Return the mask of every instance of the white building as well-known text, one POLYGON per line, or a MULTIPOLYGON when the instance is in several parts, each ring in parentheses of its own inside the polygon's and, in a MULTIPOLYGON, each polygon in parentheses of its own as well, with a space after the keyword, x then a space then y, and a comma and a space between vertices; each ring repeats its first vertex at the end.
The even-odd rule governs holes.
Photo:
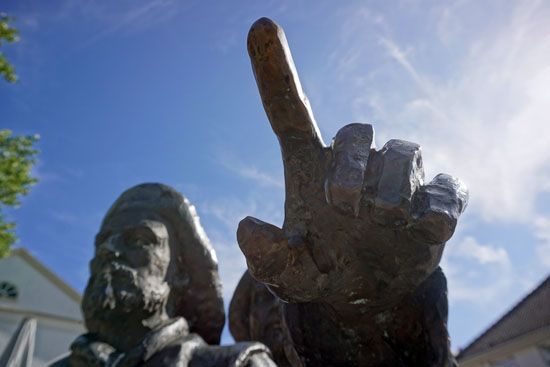
POLYGON ((459 353, 457 357, 460 367, 550 367, 550 275, 541 284, 459 353))
MULTIPOLYGON (((17 332, 24 319, 30 320, 23 327, 25 343, 33 355, 32 367, 40 367, 56 357, 67 352, 70 345, 74 339, 85 331, 82 319, 80 307, 81 295, 73 289, 31 255, 23 248, 12 250, 11 256, 0 260, 0 357, 7 347, 12 348, 9 344, 15 340, 13 337, 17 332)), ((22 362, 16 365, 26 365, 22 362)), ((0 364, 7 363, 0 360, 0 364)))

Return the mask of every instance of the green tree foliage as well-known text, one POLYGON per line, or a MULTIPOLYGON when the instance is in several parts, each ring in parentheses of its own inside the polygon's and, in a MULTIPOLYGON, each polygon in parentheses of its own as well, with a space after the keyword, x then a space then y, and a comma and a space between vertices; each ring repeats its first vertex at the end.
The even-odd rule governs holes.
MULTIPOLYGON (((6 43, 10 43, 18 41, 18 33, 17 29, 9 25, 12 20, 12 18, 3 13, 0 13, 0 46, 2 46, 6 43)), ((15 71, 13 67, 6 59, 4 55, 0 51, 0 73, 4 78, 7 82, 13 83, 17 81, 17 77, 15 71)))
POLYGON ((12 136, 11 130, 0 130, 0 209, 0 250, 0 257, 6 256, 9 252, 10 247, 17 239, 13 231, 15 227, 15 223, 5 221, 2 211, 5 207, 18 207, 20 203, 20 196, 27 195, 31 186, 37 182, 37 179, 31 176, 31 170, 35 162, 38 151, 34 147, 34 143, 39 139, 39 135, 21 136, 12 136))
MULTIPOLYGON (((30 187, 38 181, 31 174, 31 170, 34 164, 38 151, 32 146, 39 139, 39 135, 21 136, 12 136, 11 130, 0 130, 0 257, 6 256, 9 252, 11 245, 18 239, 14 233, 15 223, 6 221, 3 211, 6 207, 18 207, 20 203, 19 198, 28 194, 30 187)), ((18 41, 18 30, 10 25, 12 18, 0 12, 0 46, 18 41)), ((18 80, 13 67, 0 51, 0 73, 8 83, 12 83, 18 80)))

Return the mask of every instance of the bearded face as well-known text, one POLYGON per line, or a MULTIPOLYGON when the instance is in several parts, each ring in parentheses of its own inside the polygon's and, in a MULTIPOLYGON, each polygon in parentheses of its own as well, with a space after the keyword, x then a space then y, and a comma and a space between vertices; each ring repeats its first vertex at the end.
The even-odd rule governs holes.
POLYGON ((82 305, 87 327, 90 332, 98 332, 110 324, 130 319, 145 320, 165 307, 169 292, 169 287, 165 280, 169 262, 170 254, 168 231, 164 223, 150 214, 146 218, 140 213, 127 212, 118 215, 107 223, 96 237, 95 255, 90 264, 91 276, 84 294, 82 305))

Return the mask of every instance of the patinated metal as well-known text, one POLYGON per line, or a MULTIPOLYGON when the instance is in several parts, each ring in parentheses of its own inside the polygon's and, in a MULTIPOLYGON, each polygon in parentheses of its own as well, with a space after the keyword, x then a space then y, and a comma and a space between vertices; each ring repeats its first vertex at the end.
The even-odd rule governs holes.
MULTIPOLYGON (((445 174, 438 175, 430 182, 425 183, 420 145, 402 140, 391 140, 378 151, 374 146, 374 131, 371 125, 354 123, 341 128, 330 146, 325 146, 298 77, 283 30, 270 19, 262 18, 254 23, 248 35, 248 50, 264 109, 280 144, 284 166, 285 186, 285 218, 282 229, 249 216, 241 221, 237 233, 238 243, 246 258, 250 275, 273 294, 272 302, 279 305, 284 335, 278 339, 292 344, 292 350, 286 346, 274 345, 275 338, 258 338, 274 350, 296 351, 303 366, 448 366, 454 363, 450 350, 447 329, 447 291, 445 277, 438 266, 447 240, 452 236, 459 216, 467 206, 468 190, 459 180, 445 174)), ((258 293, 255 287, 247 286, 236 293, 258 293)), ((264 319, 256 320, 255 324, 269 323, 277 312, 264 319)), ((232 312, 247 312, 246 308, 234 306, 232 312)), ((276 360, 287 364, 292 355, 276 360)), ((245 332, 235 338, 242 340, 245 332)))
POLYGON ((95 254, 90 263, 91 275, 83 297, 82 308, 88 332, 72 342, 70 355, 54 363, 54 367, 70 366, 74 367, 197 366, 274 367, 268 348, 263 344, 251 342, 225 346, 218 345, 225 318, 216 258, 192 204, 174 189, 162 184, 142 184, 125 191, 107 212, 95 241, 95 254))

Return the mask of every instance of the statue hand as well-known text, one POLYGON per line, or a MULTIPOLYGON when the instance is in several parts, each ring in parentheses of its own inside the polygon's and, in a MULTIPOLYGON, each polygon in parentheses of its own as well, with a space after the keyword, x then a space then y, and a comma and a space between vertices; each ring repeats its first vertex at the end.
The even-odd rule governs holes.
POLYGON ((350 124, 339 130, 330 147, 325 147, 308 102, 302 90, 283 31, 278 25, 265 17, 253 24, 248 37, 248 49, 264 108, 281 147, 285 179, 285 220, 282 229, 249 216, 240 222, 237 237, 251 273, 256 279, 266 284, 281 299, 288 302, 324 301, 333 304, 385 306, 411 292, 437 268, 446 241, 452 236, 459 216, 466 207, 468 196, 466 187, 455 178, 441 173, 425 185, 420 146, 406 141, 390 140, 380 151, 373 147, 374 133, 372 126, 367 124, 350 124))

